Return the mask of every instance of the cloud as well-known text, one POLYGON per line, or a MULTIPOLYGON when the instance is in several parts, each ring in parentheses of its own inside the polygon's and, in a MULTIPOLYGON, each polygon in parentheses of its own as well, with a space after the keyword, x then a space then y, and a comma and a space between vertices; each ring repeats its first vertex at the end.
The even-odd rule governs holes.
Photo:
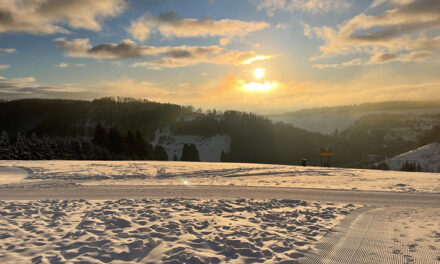
POLYGON ((219 39, 219 43, 221 46, 225 46, 231 42, 231 39, 229 38, 221 38, 219 39))
POLYGON ((113 43, 108 43, 92 46, 88 38, 82 39, 74 39, 69 41, 64 38, 57 38, 55 40, 57 47, 65 52, 67 56, 74 57, 83 57, 99 59, 129 58, 141 58, 147 56, 154 56, 166 52, 171 48, 165 47, 143 46, 139 46, 134 42, 128 39, 124 40, 120 43, 117 44, 113 43))
POLYGON ((294 108, 298 108, 352 104, 393 100, 440 100, 440 95, 438 91, 440 84, 440 78, 414 73, 405 75, 399 74, 398 70, 369 68, 360 75, 356 75, 353 79, 345 82, 334 81, 302 82, 291 80, 265 80, 260 84, 252 84, 253 80, 238 76, 232 73, 215 78, 204 78, 204 82, 199 84, 187 83, 179 83, 171 85, 142 80, 137 80, 127 77, 118 77, 85 86, 72 84, 59 87, 52 87, 39 84, 33 77, 9 79, 0 76, 0 98, 5 99, 42 97, 40 98, 48 98, 92 99, 107 96, 125 96, 186 105, 190 104, 199 107, 212 109, 214 107, 220 110, 233 109, 263 113, 290 111, 294 108), (270 89, 265 88, 266 82, 270 89))
POLYGON ((277 29, 282 30, 290 28, 290 25, 288 25, 284 23, 279 23, 274 27, 277 29))
POLYGON ((151 69, 155 69, 179 67, 194 65, 200 63, 227 64, 232 65, 249 64, 255 61, 268 59, 273 57, 273 54, 260 54, 253 51, 245 51, 229 50, 215 45, 207 46, 174 46, 176 47, 166 46, 159 47, 153 46, 139 46, 134 42, 130 40, 125 40, 118 44, 112 43, 108 43, 92 46, 89 39, 79 39, 67 40, 64 38, 57 38, 55 41, 58 48, 64 51, 67 56, 74 57, 82 57, 98 59, 119 59, 135 58, 140 59, 151 58, 150 60, 141 62, 133 63, 132 67, 145 67, 151 69))
POLYGON ((147 14, 130 23, 131 24, 127 31, 134 39, 141 41, 146 40, 153 33, 158 32, 163 36, 167 38, 174 37, 184 38, 195 37, 202 37, 213 36, 231 38, 237 36, 244 36, 252 32, 261 30, 270 26, 264 22, 245 21, 229 19, 213 20, 206 18, 201 19, 187 18, 183 18, 173 12, 169 12, 167 13, 163 13, 158 16, 154 16, 147 14))
POLYGON ((341 12, 346 10, 351 6, 350 2, 346 0, 250 0, 250 2, 256 4, 258 9, 265 9, 270 16, 274 15, 275 12, 280 11, 287 11, 291 12, 296 11, 301 11, 314 14, 322 13, 337 12, 341 12))
POLYGON ((275 55, 267 54, 259 54, 255 52, 251 51, 228 51, 224 53, 217 55, 220 50, 212 49, 212 53, 207 52, 199 53, 195 53, 187 51, 182 54, 189 52, 187 56, 174 56, 177 54, 170 54, 160 59, 135 63, 131 66, 136 67, 143 67, 151 69, 158 70, 165 68, 185 67, 201 63, 208 63, 226 65, 237 65, 250 64, 255 61, 260 60, 265 60, 273 57, 275 55))
POLYGON ((69 66, 69 64, 64 62, 59 63, 61 64, 55 65, 60 68, 65 68, 69 66))
POLYGON ((44 0, 32 1, 10 0, 0 2, 0 34, 5 33, 24 32, 32 34, 43 34, 66 33, 70 31, 64 26, 77 29, 84 29, 98 31, 102 29, 102 24, 105 19, 119 15, 126 6, 125 0, 96 0, 92 1, 76 0, 44 0))
POLYGON ((0 55, 3 54, 9 54, 16 53, 17 51, 16 49, 10 48, 0 48, 0 55))
MULTIPOLYGON (((440 1, 436 0, 393 0, 390 9, 376 15, 369 15, 362 13, 356 16, 340 25, 335 29, 327 26, 311 28, 308 35, 312 35, 325 40, 325 45, 320 47, 320 54, 311 58, 313 60, 328 58, 332 56, 352 54, 371 54, 370 63, 378 62, 397 61, 411 61, 425 59, 429 58, 429 51, 440 50, 440 37, 439 33, 440 25, 440 1)), ((376 7, 384 1, 377 1, 372 4, 376 7)))
POLYGON ((214 104, 217 109, 228 109, 233 108, 247 111, 266 112, 274 112, 291 111, 293 107, 299 108, 323 106, 330 106, 394 100, 436 100, 440 99, 438 91, 440 84, 440 79, 424 78, 424 82, 417 81, 416 76, 400 76, 396 72, 373 69, 347 82, 298 82, 294 80, 279 82, 270 81, 270 83, 277 83, 276 87, 264 92, 244 90, 244 85, 249 84, 247 80, 242 79, 231 73, 222 78, 216 79, 197 87, 200 92, 199 96, 191 99, 184 99, 186 103, 194 104, 201 107, 212 108, 214 104))
POLYGON ((27 98, 59 98, 82 99, 90 99, 94 98, 94 94, 88 91, 83 90, 78 88, 66 86, 67 87, 54 87, 42 85, 38 83, 34 77, 12 78, 6 78, 0 76, 0 98, 8 100, 12 99, 27 98))
POLYGON ((4 70, 10 68, 10 65, 8 64, 0 64, 0 70, 4 70))
POLYGON ((394 61, 406 62, 417 61, 423 60, 432 56, 432 52, 431 51, 427 51, 421 50, 403 54, 401 53, 378 53, 373 55, 368 62, 368 64, 381 64, 388 63, 394 61))
POLYGON ((310 39, 312 39, 314 37, 313 33, 315 32, 311 30, 313 29, 306 23, 302 21, 301 20, 301 24, 303 28, 303 31, 304 35, 310 39))

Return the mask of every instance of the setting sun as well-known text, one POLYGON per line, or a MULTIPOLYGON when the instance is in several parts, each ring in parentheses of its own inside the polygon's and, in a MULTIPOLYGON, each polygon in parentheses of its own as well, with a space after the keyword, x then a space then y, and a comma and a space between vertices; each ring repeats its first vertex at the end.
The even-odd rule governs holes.
POLYGON ((254 70, 254 74, 255 78, 260 79, 264 77, 266 69, 262 68, 258 68, 254 70))

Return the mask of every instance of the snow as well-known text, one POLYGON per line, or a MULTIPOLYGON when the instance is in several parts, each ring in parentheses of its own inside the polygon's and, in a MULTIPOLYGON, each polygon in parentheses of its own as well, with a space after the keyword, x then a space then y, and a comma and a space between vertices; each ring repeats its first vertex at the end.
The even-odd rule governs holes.
MULTIPOLYGON (((262 200, 258 199, 190 199, 178 198, 159 199, 79 200, 46 200, 32 201, 20 200, 0 201, 0 263, 101 263, 249 263, 253 262, 276 263, 296 263, 347 215, 362 206, 345 203, 336 203, 281 199, 262 200)), ((334 168, 304 167, 281 165, 201 162, 131 161, 0 161, 0 190, 48 191, 59 190, 78 190, 78 186, 85 185, 92 190, 95 185, 113 185, 128 192, 124 185, 209 185, 211 189, 219 185, 298 187, 355 190, 370 190, 412 192, 440 192, 440 173, 415 173, 334 168)))
POLYGON ((400 170, 402 166, 405 162, 420 164, 423 171, 434 172, 440 172, 440 142, 436 142, 426 145, 414 150, 404 153, 390 159, 384 160, 392 170, 400 170))
POLYGON ((28 176, 28 172, 25 170, 21 168, 17 167, 4 166, 0 166, 0 185, 5 184, 13 183, 15 182, 19 182, 23 180, 28 176))
POLYGON ((229 136, 223 135, 217 135, 210 137, 203 138, 199 136, 189 135, 174 135, 170 128, 164 128, 156 131, 154 140, 150 143, 154 146, 159 144, 163 146, 168 155, 169 160, 173 160, 173 157, 176 156, 178 160, 181 157, 184 144, 195 144, 196 147, 199 153, 200 160, 207 162, 217 162, 221 161, 221 153, 223 152, 227 153, 230 149, 230 140, 229 136))
MULTIPOLYGON (((28 172, 26 178, 18 182, 10 183, 10 187, 18 188, 23 185, 48 183, 64 185, 70 183, 85 185, 204 185, 220 185, 289 187, 348 190, 422 192, 440 192, 440 173, 404 172, 357 169, 309 167, 281 165, 238 163, 200 162, 144 161, 0 161, 0 166, 4 167, 25 168, 28 172)), ((5 177, 0 175, 0 179, 5 177)))
POLYGON ((24 201, 0 201, 0 227, 0 262, 4 264, 11 263, 79 263, 236 263, 262 262, 270 263, 286 261, 290 263, 303 256, 305 251, 336 225, 344 216, 358 207, 351 205, 328 203, 312 203, 296 200, 250 200, 242 199, 229 201, 219 200, 176 199, 136 200, 124 199, 116 201, 52 200, 22 202, 24 201))

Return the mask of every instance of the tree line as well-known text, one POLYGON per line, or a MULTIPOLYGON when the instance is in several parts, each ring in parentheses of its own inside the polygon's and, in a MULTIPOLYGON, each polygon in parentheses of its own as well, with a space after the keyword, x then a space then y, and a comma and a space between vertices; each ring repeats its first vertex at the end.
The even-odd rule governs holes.
MULTIPOLYGON (((139 130, 134 133, 130 130, 124 135, 116 128, 105 129, 101 124, 97 124, 94 130, 93 136, 91 140, 69 137, 58 137, 54 139, 46 136, 39 138, 34 131, 29 138, 19 131, 12 143, 7 131, 3 131, 0 138, 0 160, 104 160, 169 160, 168 155, 163 146, 159 144, 153 147, 149 142, 145 140, 139 130)), ((194 144, 184 144, 182 151, 182 155, 179 160, 183 161, 200 161, 198 150, 194 144)))

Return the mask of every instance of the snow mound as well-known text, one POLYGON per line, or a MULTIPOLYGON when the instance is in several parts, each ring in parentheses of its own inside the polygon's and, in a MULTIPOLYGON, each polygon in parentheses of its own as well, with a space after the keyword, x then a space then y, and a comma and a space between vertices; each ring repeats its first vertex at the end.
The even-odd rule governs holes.
POLYGON ((440 142, 436 142, 429 144, 408 152, 404 153, 392 158, 385 161, 391 170, 400 170, 402 166, 405 162, 419 164, 421 165, 423 171, 432 172, 440 172, 440 142))
POLYGON ((17 167, 5 166, 0 166, 0 184, 7 184, 11 183, 18 182, 24 179, 28 176, 28 172, 25 169, 17 167))

